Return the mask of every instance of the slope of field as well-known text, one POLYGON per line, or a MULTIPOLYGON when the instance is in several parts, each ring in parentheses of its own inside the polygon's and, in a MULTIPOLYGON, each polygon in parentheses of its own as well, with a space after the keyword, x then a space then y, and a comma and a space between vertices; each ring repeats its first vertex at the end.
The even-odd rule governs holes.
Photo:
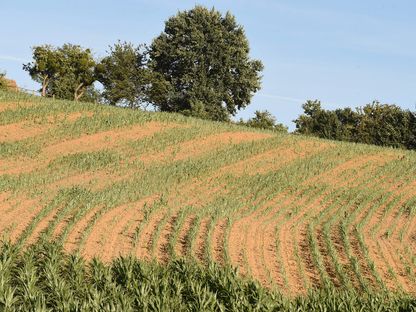
POLYGON ((241 273, 254 278, 267 287, 276 288, 289 295, 304 293, 311 287, 332 286, 363 290, 388 290, 416 294, 416 154, 412 152, 281 134, 189 118, 173 114, 142 112, 90 104, 48 100, 0 92, 0 232, 2 237, 25 247, 41 238, 55 239, 67 250, 79 253, 89 259, 96 256, 107 262, 121 255, 134 255, 141 259, 155 259, 163 263, 178 257, 192 258, 202 263, 215 262, 236 267, 241 273))

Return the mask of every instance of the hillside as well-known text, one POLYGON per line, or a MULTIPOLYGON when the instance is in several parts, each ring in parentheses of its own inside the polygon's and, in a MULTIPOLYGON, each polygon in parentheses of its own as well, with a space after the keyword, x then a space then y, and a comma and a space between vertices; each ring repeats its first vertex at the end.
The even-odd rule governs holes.
POLYGON ((133 255, 146 260, 154 259, 163 263, 178 257, 192 258, 202 263, 216 262, 222 265, 230 264, 238 268, 242 274, 253 277, 265 286, 278 289, 288 295, 306 293, 309 288, 330 285, 359 289, 392 290, 416 295, 416 156, 414 152, 339 142, 254 130, 248 128, 193 119, 174 114, 142 112, 90 104, 48 100, 9 93, 0 93, 0 234, 21 246, 27 246, 42 237, 59 241, 67 251, 77 252, 89 259, 96 256, 107 262, 121 255, 133 255))

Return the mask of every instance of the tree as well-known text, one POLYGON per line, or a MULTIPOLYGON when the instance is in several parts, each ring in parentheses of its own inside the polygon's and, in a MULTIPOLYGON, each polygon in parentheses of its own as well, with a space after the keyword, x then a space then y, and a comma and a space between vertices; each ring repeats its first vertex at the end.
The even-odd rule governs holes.
POLYGON ((363 143, 412 149, 416 149, 416 115, 408 110, 404 110, 395 105, 381 104, 376 101, 358 108, 354 111, 350 108, 337 109, 334 111, 322 109, 321 105, 319 101, 308 101, 303 105, 304 113, 295 120, 297 133, 308 135, 314 135, 323 138, 363 143))
POLYGON ((255 116, 247 121, 246 123, 241 123, 250 127, 257 128, 265 129, 274 130, 281 132, 287 132, 287 127, 280 123, 276 123, 276 118, 269 112, 266 110, 264 111, 255 111, 255 116))
MULTIPOLYGON (((150 101, 162 111, 179 112, 189 115, 216 120, 229 120, 230 115, 234 115, 238 110, 247 106, 250 102, 252 96, 260 87, 260 73, 263 68, 261 61, 249 59, 249 45, 242 26, 238 25, 234 16, 229 12, 224 15, 214 9, 210 10, 201 6, 197 6, 192 10, 180 12, 166 21, 164 32, 154 39, 150 48, 150 60, 149 67, 155 72, 161 74, 152 85, 167 91, 163 95, 158 94, 157 98, 150 96, 150 101)), ((157 91, 150 94, 157 95, 157 91)))
POLYGON ((405 111, 396 105, 382 104, 375 100, 374 102, 358 109, 361 116, 361 120, 358 126, 358 130, 361 142, 366 143, 386 146, 405 147, 410 144, 409 139, 412 113, 409 111, 405 111))
POLYGON ((7 83, 5 79, 5 77, 6 73, 1 71, 0 72, 0 90, 4 90, 7 89, 7 83))
POLYGON ((42 96, 46 96, 48 87, 50 82, 57 77, 62 64, 62 57, 57 49, 50 45, 44 45, 40 46, 33 47, 33 61, 23 65, 23 69, 28 72, 32 79, 37 82, 41 84, 41 92, 42 96))
POLYGON ((59 69, 59 76, 51 83, 51 93, 60 98, 71 99, 78 101, 93 84, 96 79, 95 76, 95 66, 96 64, 90 49, 85 49, 78 45, 68 44, 64 44, 58 51, 61 58, 61 66, 59 69))
POLYGON ((135 48, 131 43, 123 42, 119 42, 110 48, 109 55, 103 58, 96 67, 96 74, 97 80, 104 86, 103 97, 110 105, 124 104, 132 108, 139 107, 142 103, 146 101, 146 91, 149 84, 150 75, 149 70, 145 67, 146 61, 146 51, 144 51, 145 46, 141 45, 135 48))
POLYGON ((42 84, 41 92, 43 96, 55 96, 61 99, 72 99, 76 101, 80 100, 81 98, 93 84, 95 80, 94 70, 95 66, 95 62, 91 50, 82 48, 79 45, 65 44, 59 48, 48 45, 38 46, 33 48, 33 62, 23 65, 23 69, 29 72, 29 73, 34 80, 42 84))

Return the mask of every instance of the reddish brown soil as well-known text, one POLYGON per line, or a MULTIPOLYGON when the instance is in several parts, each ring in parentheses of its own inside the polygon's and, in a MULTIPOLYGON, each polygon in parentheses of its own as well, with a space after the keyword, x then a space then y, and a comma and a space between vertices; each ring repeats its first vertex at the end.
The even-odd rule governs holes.
POLYGON ((79 246, 80 241, 81 243, 81 239, 88 225, 88 224, 94 217, 102 208, 103 207, 97 206, 96 206, 85 214, 82 219, 77 222, 73 228, 69 233, 65 243, 64 244, 64 248, 69 252, 76 251, 79 246))
POLYGON ((57 208, 50 212, 42 219, 40 221, 35 228, 31 234, 27 241, 27 245, 29 245, 35 243, 39 238, 41 234, 48 226, 50 222, 52 222, 58 212, 57 208))
POLYGON ((108 261, 116 257, 129 254, 133 245, 135 230, 139 223, 143 221, 143 208, 145 205, 149 205, 155 201, 158 197, 157 195, 152 195, 132 204, 124 205, 125 210, 121 211, 122 207, 117 208, 120 218, 118 218, 116 222, 112 224, 110 231, 106 234, 109 238, 102 247, 105 252, 103 259, 108 261))
POLYGON ((193 250, 193 254, 194 254, 196 259, 200 261, 202 263, 206 263, 206 259, 207 261, 205 254, 208 247, 210 246, 206 246, 205 241, 208 233, 209 227, 212 221, 211 218, 208 217, 201 220, 197 234, 195 238, 195 242, 194 244, 195 250, 193 250))
POLYGON ((218 221, 217 221, 214 227, 214 229, 212 235, 212 244, 211 249, 212 259, 216 262, 222 265, 226 264, 225 263, 224 255, 225 253, 224 248, 225 234, 227 223, 227 219, 222 219, 218 221))
POLYGON ((140 222, 143 217, 141 209, 146 203, 149 203, 154 199, 150 198, 146 198, 137 202, 125 204, 111 209, 102 215, 96 222, 85 243, 83 251, 83 255, 89 258, 96 256, 100 256, 104 261, 108 261, 122 254, 125 255, 129 252, 129 246, 131 246, 134 228, 134 224, 140 222), (133 223, 129 224, 130 220, 133 223))
POLYGON ((9 124, 0 126, 0 142, 10 142, 27 139, 28 138, 34 137, 41 134, 45 132, 49 129, 49 125, 42 125, 30 124, 26 122, 19 122, 17 123, 9 124))
POLYGON ((191 214, 187 216, 184 222, 182 227, 179 231, 178 239, 177 243, 175 247, 175 252, 178 257, 184 257, 190 253, 190 246, 188 246, 188 241, 191 229, 194 226, 197 219, 196 216, 191 214))
POLYGON ((165 216, 163 211, 157 211, 151 215, 149 219, 145 225, 140 237, 139 236, 137 249, 135 250, 135 254, 138 258, 146 260, 152 260, 152 249, 151 251, 152 241, 153 237, 158 225, 165 216))
POLYGON ((40 199, 30 199, 22 198, 17 200, 15 205, 12 210, 7 213, 2 214, 2 221, 0 224, 0 233, 6 231, 8 228, 9 237, 12 242, 15 242, 20 236, 25 229, 30 223, 33 218, 39 213, 42 207, 40 203, 40 199))
MULTIPOLYGON (((285 268, 289 291, 289 292, 294 293, 304 292, 301 272, 299 272, 293 247, 293 233, 296 237, 296 241, 301 241, 308 242, 307 238, 299 235, 301 233, 306 233, 306 229, 308 224, 306 221, 300 222, 312 209, 317 212, 321 211, 325 207, 320 203, 324 197, 320 196, 313 201, 312 203, 305 205, 306 198, 302 198, 296 202, 296 205, 303 208, 295 214, 289 213, 288 218, 282 225, 277 235, 278 235, 280 243, 280 253, 282 264, 285 268)), ((312 270, 307 270, 307 274, 310 279, 315 280, 319 274, 316 267, 312 270)), ((307 250, 302 250, 306 253, 312 254, 309 244, 308 244, 300 249, 307 247, 307 250)), ((310 268, 310 263, 305 263, 305 268, 310 268)), ((304 257, 302 260, 306 260, 304 257)))
MULTIPOLYGON (((373 248, 372 252, 380 252, 381 256, 388 266, 395 272, 397 281, 404 291, 411 293, 416 293, 416 287, 406 272, 405 266, 398 256, 397 256, 404 247, 406 243, 405 239, 402 243, 399 238, 394 235, 394 231, 387 236, 385 234, 392 224, 404 203, 405 203, 416 195, 416 181, 413 183, 409 183, 404 187, 396 189, 394 192, 396 196, 402 196, 398 203, 394 206, 386 216, 379 214, 375 214, 368 224, 368 229, 374 228, 381 221, 378 231, 374 233, 376 241, 371 241, 369 248, 373 248)), ((380 263, 375 263, 381 266, 386 264, 380 263)))
POLYGON ((28 158, 26 159, 22 158, 24 159, 0 159, 0 175, 16 175, 29 172, 33 170, 36 166, 35 162, 32 159, 28 158))
POLYGON ((176 223, 179 216, 177 215, 172 215, 174 216, 170 216, 163 228, 158 239, 156 243, 156 254, 155 256, 156 260, 162 263, 166 263, 170 259, 172 255, 170 253, 169 246, 169 242, 173 235, 173 231, 176 223))
MULTIPOLYGON (((224 245, 228 240, 227 251, 231 262, 243 274, 252 276, 268 287, 278 286, 280 290, 289 294, 304 293, 309 285, 317 286, 322 283, 309 243, 307 230, 309 223, 331 204, 327 199, 331 191, 356 186, 375 174, 388 162, 404 155, 393 151, 357 156, 343 162, 331 169, 304 182, 296 191, 292 185, 252 212, 254 196, 247 196, 247 204, 233 215, 227 241, 227 219, 221 219, 213 223, 210 215, 203 216, 201 220, 196 218, 197 212, 187 215, 178 234, 178 240, 173 250, 177 256, 192 257, 205 264, 208 252, 212 260, 222 265, 226 263, 224 245), (308 197, 299 196, 304 188, 316 184, 334 186, 309 203, 308 197), (195 226, 197 230, 192 250, 189 242, 191 233, 195 226), (212 233, 211 242, 206 243, 208 233, 212 233), (295 213, 291 207, 297 208, 295 213)), ((204 177, 184 181, 172 188, 167 199, 167 207, 153 212, 145 221, 143 205, 152 203, 159 196, 150 196, 139 201, 112 208, 98 218, 86 240, 82 252, 88 258, 98 256, 106 262, 120 255, 132 254, 146 260, 155 259, 160 262, 167 262, 171 256, 170 244, 181 209, 188 206, 198 209, 236 190, 224 182, 226 178, 268 173, 280 169, 294 161, 315 155, 335 145, 331 143, 293 138, 281 143, 281 147, 262 152, 228 166, 223 167, 204 177), (144 226, 134 250, 136 228, 144 226), (159 227, 161 236, 155 236, 159 227)), ((416 251, 416 218, 399 214, 402 205, 416 195, 416 182, 397 181, 394 177, 385 176, 377 185, 364 185, 360 186, 393 193, 392 197, 371 217, 362 234, 370 258, 387 287, 396 290, 401 288, 408 293, 416 293, 416 286, 406 271, 406 264, 411 263, 413 254, 404 251, 409 246, 416 251), (382 213, 394 196, 403 196, 402 200, 386 216, 382 213), (370 230, 381 223, 379 231, 372 238, 370 230), (402 227, 407 227, 402 240, 397 236, 402 227), (389 237, 384 234, 389 229, 393 229, 389 237), (389 267, 394 271, 395 277, 390 276, 389 267)), ((0 159, 0 174, 20 174, 44 166, 57 157, 74 153, 96 151, 109 148, 128 148, 128 143, 167 129, 183 125, 151 122, 143 125, 136 125, 126 129, 115 129, 47 145, 36 161, 25 159, 0 159)), ((270 138, 270 134, 243 132, 225 132, 181 143, 176 146, 170 146, 160 153, 142 155, 141 160, 146 164, 169 162, 200 157, 214 151, 236 144, 270 138)), ((0 193, 0 233, 7 234, 15 241, 43 207, 39 199, 30 199, 21 194, 0 193)), ((342 217, 337 219, 330 230, 331 242, 336 250, 338 260, 346 272, 352 272, 352 261, 349 257, 347 247, 358 261, 361 275, 372 287, 377 285, 365 253, 354 231, 355 227, 370 211, 372 202, 361 211, 348 227, 349 246, 344 245, 339 227, 342 217)), ((56 127, 59 122, 73 122, 83 116, 93 116, 89 111, 47 117, 47 121, 21 122, 0 126, 0 142, 13 142, 37 136, 56 127)), ((102 171, 76 173, 46 186, 52 195, 60 188, 81 185, 93 190, 103 189, 115 181, 128 180, 133 176, 131 172, 110 172, 102 171)), ((343 202, 331 208, 315 226, 313 234, 316 240, 325 272, 337 287, 341 284, 324 237, 324 223, 347 202, 343 202)), ((65 248, 70 251, 76 250, 83 240, 85 230, 103 207, 94 207, 77 222, 66 239, 65 248)), ((27 242, 33 243, 53 220, 60 209, 56 208, 40 221, 27 242)), ((69 221, 67 216, 53 229, 53 235, 57 236, 63 232, 69 221)), ((359 287, 359 281, 354 274, 350 273, 349 277, 354 286, 359 287)), ((19 107, 15 104, 0 105, 0 111, 19 107)), ((358 208, 356 204, 345 213, 352 213, 358 208)))
POLYGON ((56 127, 55 123, 64 121, 65 120, 72 122, 83 116, 92 116, 91 112, 86 113, 76 112, 69 114, 62 114, 54 116, 50 116, 47 118, 49 123, 46 124, 34 121, 30 122, 26 121, 19 122, 0 126, 0 142, 11 142, 18 141, 34 137, 46 132, 51 129, 56 127))

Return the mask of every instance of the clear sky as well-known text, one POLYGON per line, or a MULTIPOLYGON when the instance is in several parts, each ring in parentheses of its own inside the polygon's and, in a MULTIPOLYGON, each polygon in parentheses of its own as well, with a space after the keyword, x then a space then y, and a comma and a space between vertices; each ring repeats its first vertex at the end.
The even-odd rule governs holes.
POLYGON ((67 42, 91 48, 97 57, 103 57, 108 46, 120 40, 136 43, 148 43, 163 30, 165 20, 179 10, 190 9, 197 3, 223 11, 230 10, 244 27, 250 43, 252 57, 262 60, 265 66, 262 82, 262 89, 253 98, 252 103, 246 110, 239 113, 238 117, 248 118, 257 110, 270 110, 279 120, 294 129, 292 121, 302 112, 301 105, 306 99, 320 99, 325 108, 363 105, 376 99, 382 102, 395 104, 414 110, 416 99, 416 0, 361 0, 339 1, 300 0, 214 1, 125 0, 121 1, 99 0, 25 0, 13 0, 0 2, 0 70, 6 70, 8 76, 16 81, 22 87, 33 89, 39 88, 22 69, 22 63, 31 60, 31 46, 43 44, 61 45, 67 42))

